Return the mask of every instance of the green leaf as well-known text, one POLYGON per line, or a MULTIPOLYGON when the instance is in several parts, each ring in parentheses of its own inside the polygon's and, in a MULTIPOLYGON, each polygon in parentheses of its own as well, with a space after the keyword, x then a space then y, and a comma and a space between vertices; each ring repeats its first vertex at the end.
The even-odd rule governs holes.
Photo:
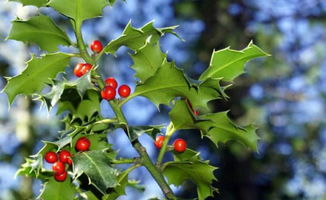
POLYGON ((85 0, 68 0, 70 1, 62 0, 50 0, 48 4, 50 6, 59 12, 68 17, 79 23, 87 19, 98 17, 102 16, 102 11, 104 7, 105 7, 110 3, 106 0, 91 0, 93 1, 85 0))
POLYGON ((138 84, 135 91, 127 98, 123 102, 123 103, 127 101, 136 96, 142 96, 146 97, 150 100, 157 106, 161 104, 169 105, 172 100, 177 97, 184 97, 189 99, 195 108, 199 107, 208 110, 207 103, 211 100, 215 99, 224 98, 223 88, 219 85, 220 79, 209 79, 202 83, 198 84, 192 84, 185 76, 182 70, 176 68, 175 64, 168 62, 165 60, 154 75, 146 80, 144 84, 138 84))
POLYGON ((223 49, 218 51, 214 51, 211 60, 209 67, 201 74, 199 80, 203 81, 209 78, 222 78, 226 81, 231 81, 238 76, 244 72, 244 65, 251 59, 263 56, 267 56, 269 55, 251 42, 246 48, 240 51, 233 50, 229 48, 223 49))
POLYGON ((197 186, 198 200, 205 200, 207 197, 212 196, 214 191, 217 191, 217 189, 211 186, 212 182, 216 179, 213 172, 217 169, 216 167, 209 165, 207 161, 201 161, 198 153, 192 150, 188 149, 183 154, 178 153, 174 153, 174 157, 175 161, 168 162, 163 165, 163 173, 167 178, 168 183, 173 185, 178 186, 182 185, 186 180, 190 180, 196 184, 197 186))
POLYGON ((128 177, 129 171, 126 171, 122 173, 118 176, 118 181, 119 185, 113 189, 113 191, 106 195, 101 199, 105 200, 114 200, 123 195, 125 195, 125 189, 128 183, 128 177))
POLYGON ((93 118, 98 117, 100 110, 100 104, 101 100, 99 94, 100 93, 95 90, 87 90, 82 99, 80 96, 77 88, 73 87, 73 88, 68 87, 63 92, 58 105, 58 109, 57 113, 60 114, 66 111, 73 113, 73 117, 70 120, 80 119, 84 122, 88 122, 92 120, 93 118))
POLYGON ((228 117, 226 112, 222 112, 218 113, 214 113, 201 116, 202 121, 195 124, 202 130, 202 135, 207 137, 213 141, 217 145, 219 141, 224 143, 230 140, 234 140, 239 142, 249 147, 254 150, 257 150, 257 140, 260 138, 256 134, 256 129, 253 125, 249 125, 245 127, 241 127, 233 123, 228 117))
POLYGON ((32 5, 32 6, 41 7, 46 5, 48 1, 49 0, 8 0, 10 1, 14 1, 22 3, 24 7, 25 6, 32 5))
POLYGON ((257 141, 259 138, 256 134, 256 128, 251 125, 245 127, 241 127, 233 123, 228 117, 226 112, 212 113, 196 117, 192 114, 191 110, 187 104, 184 100, 177 100, 173 108, 169 113, 172 124, 173 123, 175 130, 186 129, 199 129, 203 136, 207 137, 217 145, 220 142, 224 143, 228 141, 233 140, 237 141, 254 150, 257 150, 257 141))
POLYGON ((44 185, 40 195, 36 198, 38 199, 47 200, 70 200, 74 199, 75 193, 77 192, 74 185, 71 182, 70 178, 69 177, 63 182, 59 182, 52 178, 47 182, 44 185))
POLYGON ((97 150, 93 151, 84 152, 77 154, 73 157, 74 168, 73 172, 76 179, 82 174, 85 173, 89 178, 90 184, 94 185, 98 190, 105 194, 107 189, 116 187, 118 183, 117 178, 117 171, 110 166, 110 159, 106 155, 106 153, 102 151, 97 150))
POLYGON ((194 114, 190 111, 190 109, 185 100, 180 100, 176 101, 174 106, 171 110, 169 114, 170 118, 171 121, 175 130, 186 129, 196 129, 195 121, 196 121, 194 114))
POLYGON ((136 51, 142 47, 147 43, 150 42, 154 43, 158 41, 165 33, 170 33, 176 35, 173 31, 177 26, 166 27, 162 28, 155 28, 154 26, 154 22, 151 22, 143 26, 143 27, 139 29, 133 28, 130 21, 126 26, 121 36, 107 44, 108 45, 104 48, 104 52, 108 54, 115 54, 116 51, 122 46, 126 46, 131 49, 135 51, 136 51))
POLYGON ((58 45, 70 46, 71 42, 67 35, 60 29, 50 17, 42 15, 36 16, 26 21, 16 20, 12 22, 12 28, 9 34, 8 39, 18 40, 19 41, 36 43, 40 48, 49 52, 54 52, 58 50, 58 45))
POLYGON ((160 48, 159 42, 148 42, 134 54, 130 55, 132 57, 134 64, 130 67, 133 68, 136 72, 135 76, 142 82, 145 82, 149 77, 153 76, 158 69, 166 58, 166 54, 163 53, 160 48))
POLYGON ((129 126, 128 133, 130 141, 134 141, 143 134, 145 133, 152 137, 154 139, 155 139, 157 134, 161 133, 161 129, 162 129, 166 126, 164 125, 150 125, 146 126, 129 126))
POLYGON ((9 102, 12 103, 17 94, 21 94, 30 95, 36 92, 40 92, 46 83, 49 83, 51 79, 55 77, 58 73, 64 71, 65 67, 69 64, 70 59, 70 55, 62 53, 56 53, 54 54, 49 54, 44 56, 40 58, 32 57, 31 61, 28 61, 26 69, 19 75, 9 79, 8 82, 3 91, 8 95, 9 102))

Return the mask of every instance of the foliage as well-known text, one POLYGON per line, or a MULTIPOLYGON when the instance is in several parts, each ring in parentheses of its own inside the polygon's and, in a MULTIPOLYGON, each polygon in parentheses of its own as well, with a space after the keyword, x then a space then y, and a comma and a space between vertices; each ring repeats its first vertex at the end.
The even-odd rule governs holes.
POLYGON ((164 154, 167 153, 169 140, 176 131, 184 129, 199 129, 203 137, 207 137, 215 144, 235 140, 256 151, 258 138, 252 125, 241 127, 232 122, 224 112, 212 113, 207 103, 213 100, 228 98, 224 91, 232 84, 233 79, 243 73, 245 63, 254 58, 268 55, 252 43, 242 51, 227 49, 213 52, 210 65, 202 74, 198 80, 192 80, 173 62, 167 61, 167 55, 160 50, 159 39, 166 34, 178 35, 173 31, 177 26, 158 28, 151 22, 138 29, 128 23, 121 36, 109 42, 99 54, 89 54, 83 41, 81 29, 82 25, 85 20, 101 16, 103 8, 109 5, 113 6, 115 1, 100 0, 92 1, 80 0, 64 1, 60 0, 40 1, 21 1, 24 5, 49 6, 68 18, 75 32, 77 44, 73 44, 62 29, 58 27, 50 17, 41 15, 33 17, 27 21, 15 20, 8 39, 12 39, 35 44, 46 52, 39 58, 34 56, 27 63, 26 69, 16 76, 8 79, 8 83, 3 91, 7 94, 10 104, 18 94, 33 95, 50 109, 58 105, 58 115, 64 115, 65 129, 60 132, 60 140, 52 142, 45 141, 44 146, 38 153, 28 158, 16 174, 30 176, 41 179, 45 184, 39 198, 44 199, 72 199, 76 196, 85 197, 89 199, 114 199, 124 194, 125 188, 129 185, 128 174, 139 166, 145 166, 150 172, 162 190, 167 199, 176 199, 168 184, 181 185, 188 179, 197 185, 198 196, 200 200, 213 195, 218 190, 210 185, 216 180, 214 172, 217 168, 202 160, 196 151, 189 149, 182 153, 173 153, 174 160, 162 163, 164 154), (111 119, 104 119, 100 114, 100 94, 105 84, 98 71, 100 58, 105 54, 114 54, 121 46, 126 46, 134 52, 130 55, 134 62, 131 68, 135 70, 135 77, 136 89, 129 97, 117 99, 108 102, 117 116, 111 119), (150 135, 153 139, 165 128, 161 125, 129 126, 121 109, 125 103, 137 96, 144 96, 157 106, 164 104, 171 108, 170 116, 171 122, 166 129, 166 137, 155 166, 150 159, 145 148, 138 142, 138 137, 145 133, 150 135), (43 165, 44 155, 49 151, 59 152, 62 148, 72 153, 73 166, 68 168, 71 172, 65 181, 59 182, 53 178, 53 173, 45 169, 43 165), (106 136, 107 133, 120 127, 125 131, 134 147, 138 152, 140 156, 136 158, 122 158, 118 160, 106 136), (69 80, 63 72, 69 64, 71 59, 78 56, 94 66, 91 71, 76 80, 69 80), (89 140, 91 145, 89 151, 81 152, 76 151, 75 146, 80 137, 85 137, 89 140), (78 48, 79 52, 75 54, 70 54, 58 51, 59 44, 78 48), (130 168, 123 171, 117 170, 116 164, 131 164, 130 168), (50 92, 44 93, 45 87, 50 92))

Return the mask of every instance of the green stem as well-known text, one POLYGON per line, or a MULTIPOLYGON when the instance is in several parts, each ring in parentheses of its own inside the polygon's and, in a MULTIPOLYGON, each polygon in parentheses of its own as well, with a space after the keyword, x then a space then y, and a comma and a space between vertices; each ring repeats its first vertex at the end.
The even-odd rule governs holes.
MULTIPOLYGON (((176 198, 173 193, 173 192, 165 180, 164 177, 161 172, 152 162, 146 150, 140 143, 138 140, 137 140, 132 143, 137 152, 139 153, 141 161, 141 164, 147 169, 158 184, 162 190, 164 194, 167 199, 176 199, 176 198)), ((124 130, 128 135, 128 127, 126 119, 121 109, 115 101, 109 101, 110 104, 112 108, 115 113, 117 118, 121 124, 125 124, 124 130)))
POLYGON ((130 159, 125 159, 113 160, 112 163, 115 164, 127 164, 138 163, 140 162, 140 158, 138 157, 130 159))
POLYGON ((170 121, 170 123, 167 128, 163 144, 158 156, 157 162, 157 166, 160 167, 162 163, 164 156, 167 150, 168 144, 169 141, 173 134, 176 130, 175 130, 173 125, 170 121))
POLYGON ((96 64, 95 63, 94 59, 90 56, 88 52, 82 36, 82 30, 81 32, 82 22, 76 21, 74 21, 75 34, 77 39, 77 44, 80 51, 80 54, 84 60, 88 63, 92 64, 96 64))

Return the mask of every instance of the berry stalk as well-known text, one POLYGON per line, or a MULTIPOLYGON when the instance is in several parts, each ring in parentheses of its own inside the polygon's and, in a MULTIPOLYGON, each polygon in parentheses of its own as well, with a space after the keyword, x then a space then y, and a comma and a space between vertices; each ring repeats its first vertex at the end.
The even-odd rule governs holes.
POLYGON ((163 158, 167 150, 168 144, 169 141, 172 136, 176 130, 175 130, 173 125, 170 121, 170 123, 167 127, 164 141, 161 149, 158 156, 156 165, 160 168, 161 164, 162 164, 163 158))

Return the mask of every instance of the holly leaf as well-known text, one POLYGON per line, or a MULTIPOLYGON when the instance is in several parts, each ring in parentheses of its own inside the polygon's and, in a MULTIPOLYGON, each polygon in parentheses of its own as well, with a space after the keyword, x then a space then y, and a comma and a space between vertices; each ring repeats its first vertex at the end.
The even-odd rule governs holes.
POLYGON ((32 5, 32 6, 41 7, 46 5, 48 1, 49 0, 8 0, 10 1, 14 1, 22 3, 24 7, 25 6, 32 5))
POLYGON ((210 64, 208 68, 203 72, 199 78, 199 80, 203 81, 209 78, 223 78, 224 81, 231 81, 238 76, 244 72, 244 65, 250 60, 254 58, 265 56, 269 55, 262 50, 251 42, 250 42, 248 46, 244 49, 240 51, 233 50, 228 47, 228 48, 217 51, 214 51, 212 55, 210 64))
POLYGON ((166 162, 163 166, 163 173, 167 178, 168 183, 173 185, 178 186, 182 185, 186 180, 190 180, 197 185, 197 192, 199 200, 203 200, 210 196, 212 196, 214 191, 217 191, 217 189, 211 186, 212 182, 216 180, 213 172, 217 169, 217 168, 208 164, 208 161, 201 161, 200 158, 199 153, 189 149, 187 149, 184 154, 174 153, 174 161, 166 162))
POLYGON ((99 191, 105 194, 107 189, 116 187, 118 184, 117 175, 117 171, 109 165, 111 161, 106 154, 106 153, 100 150, 84 152, 77 154, 73 157, 74 168, 73 172, 76 179, 83 173, 87 175, 89 179, 89 183, 96 187, 99 191))
POLYGON ((70 59, 70 55, 62 53, 57 53, 53 54, 49 54, 39 58, 33 56, 31 60, 27 62, 27 66, 25 70, 20 74, 12 78, 9 78, 7 84, 3 90, 7 95, 10 103, 11 104, 16 96, 20 94, 30 95, 36 92, 41 91, 45 84, 50 82, 50 79, 54 78, 58 73, 64 71, 65 67, 69 64, 70 59))
POLYGON ((71 113, 73 113, 73 115, 71 119, 68 120, 72 121, 78 119, 79 119, 83 122, 88 122, 95 118, 96 117, 98 117, 100 109, 100 102, 101 100, 98 92, 94 90, 87 90, 82 98, 79 95, 78 89, 76 88, 69 88, 65 89, 62 95, 58 104, 58 109, 57 113, 60 114, 67 111, 71 113))
POLYGON ((144 25, 142 28, 139 29, 133 28, 130 21, 126 26, 121 36, 116 39, 111 41, 107 45, 104 49, 104 52, 108 54, 115 54, 116 51, 122 46, 126 46, 131 49, 135 51, 136 51, 142 47, 147 43, 150 42, 154 43, 158 41, 165 33, 170 33, 176 35, 176 33, 172 31, 178 26, 165 27, 163 28, 155 28, 154 26, 154 22, 150 22, 144 25))
POLYGON ((48 177, 42 175, 41 171, 42 171, 43 164, 43 160, 42 157, 36 157, 38 158, 29 159, 31 158, 26 158, 26 160, 17 171, 15 175, 16 176, 29 176, 41 179, 48 178, 48 177))
POLYGON ((65 181, 61 182, 56 181, 53 177, 49 180, 49 181, 45 183, 42 190, 40 195, 36 198, 38 199, 45 200, 70 200, 74 199, 76 191, 75 187, 72 183, 69 177, 65 181))
POLYGON ((184 97, 190 100, 194 107, 199 107, 208 110, 207 104, 210 100, 222 98, 224 94, 223 89, 219 84, 220 79, 209 79, 202 83, 198 84, 194 83, 190 83, 188 79, 184 75, 183 71, 177 68, 174 63, 168 62, 165 60, 154 75, 146 80, 143 84, 138 84, 135 91, 120 104, 122 104, 133 98, 137 96, 142 96, 146 97, 154 103, 157 107, 161 104, 169 105, 172 100, 177 97, 184 97))
POLYGON ((134 141, 143 134, 145 133, 147 134, 154 139, 155 139, 157 134, 161 133, 161 129, 162 129, 166 126, 164 125, 150 125, 146 126, 129 126, 128 131, 128 135, 130 139, 130 141, 134 141))
POLYGON ((60 29, 50 17, 42 15, 36 16, 26 21, 18 20, 12 21, 12 28, 7 39, 11 39, 20 41, 25 42, 31 42, 37 44, 40 48, 49 52, 54 52, 58 50, 58 45, 70 46, 71 42, 67 35, 60 29))
POLYGON ((128 184, 128 175, 130 171, 126 171, 128 170, 125 171, 118 175, 118 181, 119 185, 113 189, 113 191, 106 195, 101 199, 105 200, 114 200, 123 195, 125 195, 125 189, 128 184))
POLYGON ((219 113, 213 113, 201 116, 202 121, 197 122, 196 124, 200 129, 202 131, 202 135, 212 140, 217 146, 218 142, 226 143, 228 141, 233 140, 237 141, 254 150, 257 150, 257 140, 260 138, 256 134, 256 129, 253 125, 249 125, 244 127, 241 127, 232 122, 228 117, 226 112, 221 112, 219 113))
POLYGON ((136 76, 141 82, 145 82, 149 77, 153 76, 158 69, 166 58, 168 56, 161 51, 160 47, 159 42, 147 42, 144 46, 139 49, 136 53, 131 55, 134 64, 130 67, 136 71, 135 77, 136 76))
POLYGON ((62 0, 50 0, 48 4, 50 6, 59 12, 68 17, 79 23, 87 19, 89 19, 102 16, 102 9, 110 3, 106 0, 91 0, 93 1, 85 0, 68 0, 70 1, 62 0))
POLYGON ((257 141, 259 138, 256 134, 256 128, 251 125, 245 127, 241 127, 232 122, 228 117, 226 112, 212 113, 196 117, 192 112, 188 104, 183 100, 177 100, 173 108, 169 113, 172 124, 173 123, 175 130, 186 129, 199 129, 201 132, 203 137, 207 137, 217 145, 220 142, 225 143, 231 140, 237 141, 254 150, 257 150, 257 141))
POLYGON ((172 123, 175 130, 186 129, 195 129, 197 128, 195 124, 196 120, 194 114, 189 110, 191 110, 185 100, 177 100, 169 113, 170 119, 172 123))

